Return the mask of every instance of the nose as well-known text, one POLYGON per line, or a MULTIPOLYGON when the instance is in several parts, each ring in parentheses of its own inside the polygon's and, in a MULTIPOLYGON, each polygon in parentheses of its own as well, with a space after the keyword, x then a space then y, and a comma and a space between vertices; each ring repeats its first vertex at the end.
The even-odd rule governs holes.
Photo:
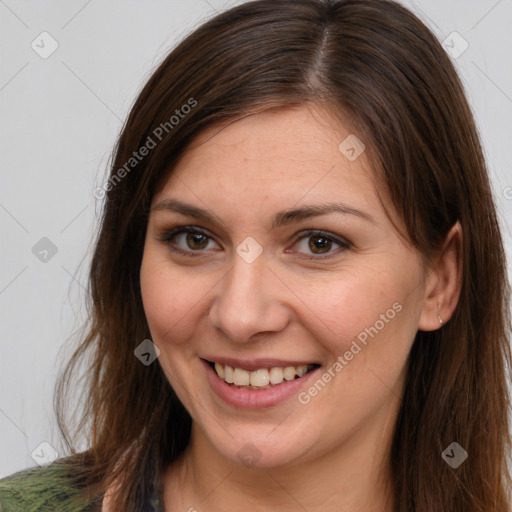
POLYGON ((209 313, 209 319, 212 325, 221 331, 230 341, 241 343, 253 341, 258 334, 282 331, 290 323, 291 313, 283 299, 284 285, 267 265, 266 260, 261 256, 252 263, 248 263, 235 254, 232 268, 215 289, 216 293, 212 302, 209 313))

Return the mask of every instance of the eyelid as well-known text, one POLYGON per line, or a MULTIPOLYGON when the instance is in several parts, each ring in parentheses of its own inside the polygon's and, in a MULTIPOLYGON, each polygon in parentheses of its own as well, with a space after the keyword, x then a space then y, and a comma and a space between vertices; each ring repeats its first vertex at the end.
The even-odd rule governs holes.
MULTIPOLYGON (((305 238, 316 236, 324 236, 340 246, 341 249, 324 254, 301 256, 298 257, 309 260, 320 260, 334 257, 340 253, 353 248, 353 244, 346 239, 327 231, 316 229, 309 229, 298 233, 295 235, 293 245, 296 245, 300 241, 305 238)), ((298 252, 298 254, 304 254, 299 252, 298 252)))
POLYGON ((209 231, 203 228, 197 226, 191 225, 177 225, 177 226, 166 228, 161 229, 159 237, 162 241, 168 241, 173 238, 177 235, 183 232, 196 232, 205 235, 214 240, 214 238, 209 231))
POLYGON ((325 230, 317 229, 308 229, 300 232, 295 235, 295 241, 296 241, 307 236, 321 235, 331 239, 341 245, 349 247, 353 245, 346 239, 331 232, 325 230))
MULTIPOLYGON (((173 227, 160 229, 160 233, 157 237, 160 242, 164 243, 172 250, 188 256, 197 257, 201 256, 206 251, 202 250, 195 251, 191 250, 184 250, 176 246, 172 246, 170 242, 180 234, 185 233, 198 233, 204 235, 218 245, 220 245, 212 234, 207 230, 198 226, 192 225, 178 225, 173 227)), ((333 257, 339 253, 352 248, 353 244, 346 239, 327 231, 318 229, 309 229, 298 232, 293 238, 292 246, 296 245, 301 240, 308 237, 319 236, 323 236, 329 239, 341 247, 340 250, 324 254, 300 256, 302 259, 315 260, 320 260, 333 257)), ((303 254, 298 251, 297 254, 303 254)), ((284 252, 292 252, 287 250, 284 252)))
POLYGON ((157 240, 165 244, 169 249, 173 251, 189 257, 201 257, 205 251, 184 250, 171 244, 171 241, 179 235, 183 233, 198 233, 205 236, 216 244, 220 245, 212 234, 207 230, 198 226, 190 225, 177 225, 177 226, 166 228, 159 230, 159 234, 157 236, 157 240))

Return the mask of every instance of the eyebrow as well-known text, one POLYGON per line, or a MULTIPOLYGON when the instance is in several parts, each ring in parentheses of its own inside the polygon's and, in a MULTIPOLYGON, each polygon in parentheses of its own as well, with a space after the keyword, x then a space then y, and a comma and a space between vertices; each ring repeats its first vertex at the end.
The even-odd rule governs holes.
MULTIPOLYGON (((344 203, 339 202, 331 203, 316 205, 309 205, 285 210, 278 212, 273 216, 272 223, 272 229, 291 224, 306 219, 331 213, 338 213, 355 216, 369 222, 376 224, 375 219, 368 213, 350 206, 344 203)), ((225 224, 218 216, 204 209, 188 204, 176 199, 166 199, 151 208, 151 211, 171 211, 186 216, 192 217, 196 219, 214 224, 225 224)))

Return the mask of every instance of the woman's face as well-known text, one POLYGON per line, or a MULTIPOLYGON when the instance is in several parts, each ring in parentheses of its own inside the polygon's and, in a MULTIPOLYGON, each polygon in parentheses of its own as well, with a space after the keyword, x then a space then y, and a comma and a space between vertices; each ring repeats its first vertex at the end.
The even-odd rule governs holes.
MULTIPOLYGON (((141 270, 143 304, 153 339, 160 351, 159 362, 169 381, 193 419, 193 439, 227 460, 265 468, 303 461, 364 445, 370 453, 381 444, 393 425, 400 402, 407 358, 422 314, 426 277, 419 254, 403 243, 386 214, 372 182, 366 157, 348 127, 335 123, 318 110, 304 108, 254 114, 223 128, 209 129, 198 137, 152 202, 141 270)), ((388 211, 395 212, 380 189, 388 211)))

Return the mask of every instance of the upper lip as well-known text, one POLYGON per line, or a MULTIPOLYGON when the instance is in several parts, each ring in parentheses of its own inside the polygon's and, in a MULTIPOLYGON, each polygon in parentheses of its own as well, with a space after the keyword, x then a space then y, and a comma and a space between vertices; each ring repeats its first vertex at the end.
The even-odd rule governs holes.
POLYGON ((318 365, 318 363, 311 361, 287 360, 272 358, 257 358, 249 360, 229 357, 207 356, 202 358, 209 363, 217 363, 230 366, 234 368, 238 368, 250 371, 267 368, 280 367, 289 367, 291 366, 295 367, 305 365, 318 365))

